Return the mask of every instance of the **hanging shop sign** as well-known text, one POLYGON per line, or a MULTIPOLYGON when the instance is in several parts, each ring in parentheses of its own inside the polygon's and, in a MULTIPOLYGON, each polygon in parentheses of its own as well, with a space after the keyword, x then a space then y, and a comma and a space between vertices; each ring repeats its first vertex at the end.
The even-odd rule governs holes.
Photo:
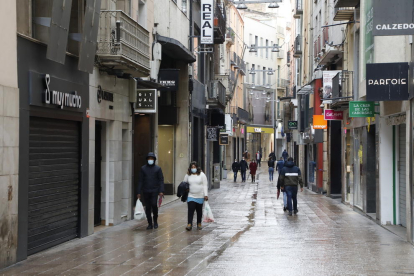
POLYGON ((273 128, 259 127, 247 127, 247 133, 263 133, 272 134, 274 133, 274 129, 273 128))
POLYGON ((313 128, 316 129, 327 129, 327 122, 324 118, 324 115, 313 115, 313 128))
POLYGON ((343 111, 338 111, 329 109, 325 109, 324 112, 324 119, 327 120, 343 120, 343 111))
POLYGON ((229 135, 229 136, 233 136, 234 127, 233 129, 232 125, 233 127, 233 119, 231 115, 232 114, 225 114, 225 133, 229 135))
POLYGON ((102 100, 113 102, 113 93, 112 93, 102 90, 102 88, 99 84, 97 92, 97 99, 98 103, 101 103, 102 100))
POLYGON ((83 85, 64 80, 54 77, 49 74, 41 74, 34 72, 30 72, 30 104, 40 106, 51 108, 56 108, 64 110, 69 110, 81 112, 85 111, 86 107, 81 103, 84 95, 85 87, 83 85))
POLYGON ((368 101, 350 101, 349 104, 349 117, 374 117, 375 115, 375 106, 374 102, 368 101))
POLYGON ((229 145, 229 135, 227 134, 220 134, 219 144, 222 145, 229 145))
POLYGON ((156 110, 157 104, 158 94, 156 89, 137 89, 137 100, 135 109, 135 113, 155 113, 158 111, 156 110))
POLYGON ((378 63, 374 64, 366 64, 366 82, 367 94, 366 99, 369 101, 399 101, 408 100, 408 73, 409 67, 408 63, 378 63))
POLYGON ((374 0, 373 3, 373 25, 372 32, 374 36, 383 36, 406 35, 413 35, 414 33, 413 3, 413 1, 380 0, 374 0))
POLYGON ((160 69, 158 75, 159 83, 165 87, 158 89, 161 91, 178 91, 179 79, 179 69, 160 69))
POLYGON ((298 129, 298 121, 288 121, 288 129, 298 129))
POLYGON ((218 141, 218 128, 216 127, 207 127, 207 135, 206 140, 209 141, 218 141))
POLYGON ((203 44, 214 44, 213 37, 214 30, 213 29, 214 9, 213 0, 201 0, 201 36, 200 43, 203 44))

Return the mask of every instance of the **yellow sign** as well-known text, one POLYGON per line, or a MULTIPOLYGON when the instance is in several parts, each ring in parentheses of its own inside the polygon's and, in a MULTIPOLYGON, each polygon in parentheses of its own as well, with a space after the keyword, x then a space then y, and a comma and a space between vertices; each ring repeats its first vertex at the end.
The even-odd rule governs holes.
POLYGON ((313 115, 313 128, 316 129, 327 129, 327 122, 324 118, 324 115, 313 115))
POLYGON ((250 133, 265 133, 272 134, 274 133, 274 129, 273 128, 257 127, 247 127, 247 132, 250 133))

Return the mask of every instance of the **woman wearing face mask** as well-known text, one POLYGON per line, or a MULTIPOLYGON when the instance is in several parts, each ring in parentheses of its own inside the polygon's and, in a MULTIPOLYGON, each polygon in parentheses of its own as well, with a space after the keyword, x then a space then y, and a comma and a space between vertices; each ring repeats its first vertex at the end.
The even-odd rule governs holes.
POLYGON ((202 169, 198 167, 197 162, 193 161, 190 165, 186 175, 183 181, 189 183, 189 192, 187 201, 188 207, 188 224, 186 228, 187 231, 191 231, 192 227, 194 212, 197 211, 197 229, 202 230, 201 220, 202 218, 202 211, 204 200, 208 200, 208 183, 206 175, 200 170, 202 169))

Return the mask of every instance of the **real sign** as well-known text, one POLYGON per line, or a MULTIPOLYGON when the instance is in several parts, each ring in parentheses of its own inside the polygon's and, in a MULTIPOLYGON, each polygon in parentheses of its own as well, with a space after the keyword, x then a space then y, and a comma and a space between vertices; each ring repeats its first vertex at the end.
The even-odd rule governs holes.
POLYGON ((220 134, 219 144, 222 145, 229 145, 229 135, 227 134, 220 134))
POLYGON ((374 117, 375 115, 375 106, 374 102, 362 101, 353 101, 349 102, 349 117, 374 117))
POLYGON ((369 101, 399 101, 408 100, 408 72, 409 68, 408 63, 375 63, 366 65, 366 76, 367 94, 366 99, 369 101))
POLYGON ((329 109, 325 109, 324 112, 324 119, 327 120, 343 120, 343 111, 337 111, 329 109))
POLYGON ((214 44, 213 37, 214 30, 213 29, 213 17, 214 19, 213 13, 214 9, 213 0, 202 0, 201 3, 201 36, 200 43, 203 44, 214 44))
POLYGON ((413 1, 389 0, 374 0, 373 3, 373 27, 372 32, 374 36, 381 36, 404 35, 414 35, 413 1))

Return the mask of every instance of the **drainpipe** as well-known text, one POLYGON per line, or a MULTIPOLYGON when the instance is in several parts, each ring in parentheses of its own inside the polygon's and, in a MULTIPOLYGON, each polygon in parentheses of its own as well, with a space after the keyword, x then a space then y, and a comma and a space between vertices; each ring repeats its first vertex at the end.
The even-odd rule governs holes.
POLYGON ((396 127, 397 126, 393 125, 392 143, 393 157, 393 224, 396 225, 396 127))

